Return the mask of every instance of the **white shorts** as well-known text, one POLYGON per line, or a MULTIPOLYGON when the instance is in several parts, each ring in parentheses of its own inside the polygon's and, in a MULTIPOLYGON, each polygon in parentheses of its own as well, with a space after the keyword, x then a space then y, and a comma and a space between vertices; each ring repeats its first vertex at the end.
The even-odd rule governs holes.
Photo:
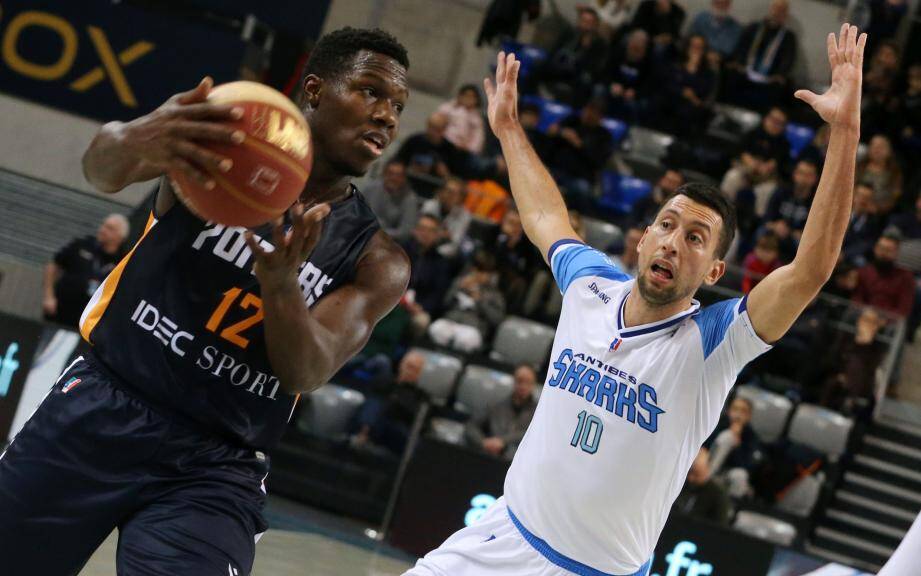
MULTIPOLYGON (((542 541, 536 540, 535 544, 529 543, 513 520, 503 497, 500 497, 476 523, 453 534, 438 548, 425 555, 404 576, 564 576, 598 574, 602 573, 564 557, 552 561, 536 549, 534 545, 547 547, 542 541)), ((648 569, 648 564, 641 569, 644 575, 648 569)))

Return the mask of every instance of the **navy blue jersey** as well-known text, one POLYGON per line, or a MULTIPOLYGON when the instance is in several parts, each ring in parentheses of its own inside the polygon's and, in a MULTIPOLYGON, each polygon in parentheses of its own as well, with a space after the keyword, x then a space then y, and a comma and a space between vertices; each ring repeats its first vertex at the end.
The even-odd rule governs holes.
MULTIPOLYGON (((196 424, 200 428, 255 448, 267 448, 279 441, 297 398, 284 392, 269 363, 264 336, 260 286, 252 271, 253 256, 244 239, 245 229, 202 222, 178 202, 159 219, 152 217, 143 236, 100 286, 81 317, 81 335, 92 344, 95 357, 111 370, 132 392, 165 413, 196 424)), ((347 198, 331 205, 331 211, 323 222, 322 236, 312 254, 299 270, 298 280, 308 307, 353 278, 358 258, 379 227, 376 218, 356 189, 347 198)), ((271 250, 269 225, 255 231, 261 245, 271 250)))

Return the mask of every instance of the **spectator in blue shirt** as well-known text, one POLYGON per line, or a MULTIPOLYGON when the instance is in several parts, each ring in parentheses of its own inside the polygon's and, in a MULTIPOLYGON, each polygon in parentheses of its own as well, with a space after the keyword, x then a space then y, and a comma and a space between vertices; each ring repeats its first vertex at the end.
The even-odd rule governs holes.
POLYGON ((742 27, 738 21, 730 15, 732 0, 712 0, 710 11, 702 11, 695 16, 688 31, 689 35, 699 35, 704 37, 711 49, 718 53, 724 59, 729 57, 735 49, 742 31, 742 27))

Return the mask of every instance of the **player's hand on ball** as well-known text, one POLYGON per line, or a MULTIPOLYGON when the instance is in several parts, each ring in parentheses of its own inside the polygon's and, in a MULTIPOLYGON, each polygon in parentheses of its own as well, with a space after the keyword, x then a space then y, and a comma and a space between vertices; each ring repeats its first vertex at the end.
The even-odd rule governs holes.
POLYGON ((811 105, 824 121, 834 126, 849 128, 860 128, 860 115, 863 59, 867 36, 866 32, 858 35, 857 27, 844 23, 838 38, 832 33, 828 35, 827 41, 828 57, 832 73, 832 82, 830 88, 821 96, 807 90, 799 90, 793 95, 811 105))
POLYGON ((322 220, 329 214, 330 208, 328 204, 320 204, 305 210, 304 204, 298 203, 288 211, 292 222, 292 228, 285 233, 282 217, 275 221, 272 233, 273 252, 268 251, 258 244, 251 231, 247 231, 246 240, 254 256, 254 272, 264 291, 279 288, 295 279, 301 263, 308 258, 319 240, 322 229, 322 220))
POLYGON ((517 88, 517 81, 520 64, 513 53, 506 54, 501 51, 497 57, 497 67, 495 84, 488 78, 484 80, 484 86, 487 96, 488 103, 487 108, 487 114, 490 126, 495 134, 506 128, 511 128, 518 125, 517 101, 518 97, 517 88))
POLYGON ((243 110, 231 105, 217 105, 206 102, 214 81, 207 76, 192 90, 174 95, 156 110, 123 125, 120 130, 121 144, 120 150, 141 160, 143 173, 152 178, 173 170, 181 171, 205 187, 212 188, 215 184, 202 168, 211 168, 225 173, 233 165, 231 160, 208 150, 197 143, 206 141, 233 144, 238 144, 245 139, 245 133, 225 123, 235 121, 242 117, 243 110))

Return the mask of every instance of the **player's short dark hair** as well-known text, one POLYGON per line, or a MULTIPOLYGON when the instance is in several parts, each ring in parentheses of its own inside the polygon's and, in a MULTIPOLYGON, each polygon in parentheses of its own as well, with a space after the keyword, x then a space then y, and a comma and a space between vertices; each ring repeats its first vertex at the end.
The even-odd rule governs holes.
POLYGON ((306 65, 302 79, 311 74, 326 79, 335 78, 347 71, 348 67, 355 55, 364 50, 388 56, 405 68, 409 69, 409 61, 406 48, 391 34, 381 29, 361 29, 350 27, 345 27, 326 34, 319 39, 313 48, 306 65))
POLYGON ((707 184, 696 182, 682 184, 664 203, 679 195, 685 196, 693 201, 712 209, 720 215, 722 222, 720 233, 720 240, 716 252, 717 258, 724 259, 734 238, 737 223, 736 210, 734 203, 725 197, 718 188, 707 184))

